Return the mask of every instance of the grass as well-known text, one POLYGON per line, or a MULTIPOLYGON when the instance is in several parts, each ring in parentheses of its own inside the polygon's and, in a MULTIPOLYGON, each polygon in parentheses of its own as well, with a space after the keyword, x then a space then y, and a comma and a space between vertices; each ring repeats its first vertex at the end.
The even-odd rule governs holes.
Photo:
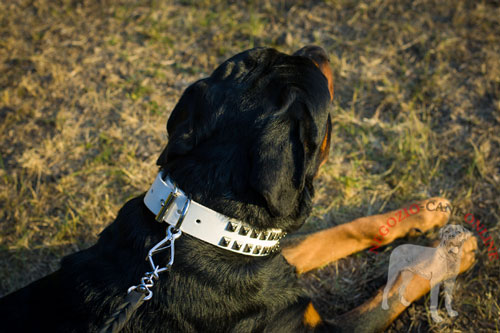
MULTIPOLYGON (((125 201, 145 191, 155 177, 155 160, 166 142, 165 123, 171 110, 188 84, 209 74, 223 59, 253 46, 270 46, 289 53, 306 44, 317 43, 329 51, 335 76, 334 138, 330 159, 321 172, 314 213, 303 229, 308 232, 397 207, 403 203, 436 195, 443 196, 477 217, 487 227, 498 249, 500 245, 500 38, 499 1, 355 1, 351 0, 300 2, 272 1, 227 4, 223 1, 151 1, 147 4, 124 1, 24 1, 0 2, 0 268, 0 294, 6 294, 56 269, 62 256, 91 245, 125 201)), ((487 249, 480 243, 477 265, 458 279, 454 302, 459 317, 436 326, 430 318, 428 297, 413 304, 388 330, 410 332, 500 331, 500 260, 488 261, 487 249)), ((438 236, 434 232, 418 239, 405 239, 385 248, 382 254, 360 253, 304 276, 304 285, 314 294, 320 310, 331 315, 343 313, 370 297, 385 282, 388 255, 395 245, 412 241, 427 244, 438 236)))

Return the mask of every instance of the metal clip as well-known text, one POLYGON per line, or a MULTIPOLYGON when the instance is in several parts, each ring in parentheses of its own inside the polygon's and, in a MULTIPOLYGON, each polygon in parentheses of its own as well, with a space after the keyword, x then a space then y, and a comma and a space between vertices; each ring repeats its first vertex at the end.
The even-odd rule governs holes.
POLYGON ((174 256, 175 250, 174 245, 174 241, 181 236, 182 232, 176 229, 172 226, 169 226, 167 230, 167 236, 153 247, 148 253, 146 260, 148 260, 153 271, 152 272, 155 278, 159 278, 157 274, 170 269, 173 264, 174 260, 174 256), (170 249, 170 257, 168 263, 163 267, 158 266, 154 263, 153 259, 153 255, 168 249, 170 249))
POLYGON ((167 236, 155 245, 148 253, 147 259, 153 271, 145 273, 145 276, 141 278, 141 283, 135 286, 131 286, 128 290, 128 294, 135 290, 142 293, 146 294, 144 300, 146 301, 152 298, 153 292, 148 288, 153 288, 155 280, 159 279, 159 273, 167 271, 172 267, 174 260, 174 255, 175 251, 174 244, 175 240, 181 236, 182 232, 176 229, 172 226, 169 226, 167 230, 167 236), (165 267, 161 267, 155 264, 153 260, 154 255, 170 248, 170 257, 168 262, 165 267))
MULTIPOLYGON (((176 239, 182 235, 182 231, 179 229, 186 215, 191 203, 191 199, 187 198, 186 202, 175 226, 170 225, 167 229, 167 236, 150 249, 146 258, 150 265, 152 270, 151 272, 147 272, 144 277, 142 277, 140 285, 132 286, 128 289, 128 293, 130 293, 134 290, 145 294, 144 300, 146 301, 152 298, 153 293, 149 288, 154 287, 154 281, 159 279, 159 273, 170 270, 174 262, 175 249, 174 244, 176 239), (170 249, 170 256, 167 264, 163 267, 156 265, 153 259, 153 256, 158 253, 170 249)), ((165 221, 163 219, 169 208, 178 196, 177 188, 175 188, 174 192, 171 192, 156 218, 157 221, 161 222, 165 221)))

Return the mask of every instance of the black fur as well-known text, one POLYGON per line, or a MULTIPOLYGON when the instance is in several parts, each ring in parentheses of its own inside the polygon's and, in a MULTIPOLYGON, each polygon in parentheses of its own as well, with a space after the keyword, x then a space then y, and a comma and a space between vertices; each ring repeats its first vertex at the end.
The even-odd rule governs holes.
MULTIPOLYGON (((242 52, 220 65, 210 77, 201 80, 188 87, 172 112, 167 127, 170 140, 158 161, 184 191, 192 195, 193 199, 223 214, 245 221, 257 228, 278 227, 290 232, 301 226, 310 212, 314 191, 312 182, 320 163, 320 147, 329 123, 329 94, 326 78, 310 59, 300 56, 290 56, 265 47, 242 52)), ((153 289, 154 297, 142 305, 125 327, 125 332, 263 332, 297 332, 310 330, 302 323, 305 308, 310 300, 300 287, 294 270, 279 253, 260 258, 249 257, 225 251, 184 234, 176 241, 175 262, 171 271, 163 274, 153 289)), ((115 221, 103 231, 96 245, 62 259, 60 270, 0 300, 0 331, 39 332, 96 332, 122 301, 129 287, 136 284, 149 268, 145 260, 147 251, 165 235, 166 225, 155 222, 153 214, 145 207, 141 196, 125 204, 115 221)), ((327 329, 320 325, 316 330, 327 329)))

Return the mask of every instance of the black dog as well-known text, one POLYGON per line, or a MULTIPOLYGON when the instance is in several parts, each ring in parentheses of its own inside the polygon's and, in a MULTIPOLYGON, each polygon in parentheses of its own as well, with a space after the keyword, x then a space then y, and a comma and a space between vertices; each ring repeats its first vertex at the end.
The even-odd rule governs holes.
MULTIPOLYGON (((319 47, 309 46, 289 55, 265 48, 252 49, 236 55, 219 66, 210 77, 198 81, 187 88, 172 113, 167 125, 169 142, 157 161, 161 168, 193 200, 228 217, 243 221, 256 230, 278 228, 289 233, 299 228, 310 213, 314 193, 313 180, 329 151, 331 125, 329 116, 333 87, 325 66, 329 68, 326 53, 319 47)), ((323 321, 313 326, 306 319, 310 299, 299 286, 295 272, 278 250, 266 256, 255 257, 238 254, 205 242, 185 233, 175 241, 175 261, 170 271, 160 275, 153 288, 154 295, 134 312, 123 328, 127 332, 263 332, 294 332, 329 329, 323 321)), ((149 250, 165 236, 168 225, 157 221, 140 196, 125 204, 115 221, 103 231, 96 245, 64 258, 59 270, 0 300, 0 330, 7 332, 98 332, 124 301, 130 286, 137 285, 144 273, 151 269, 145 259, 149 250)), ((156 259, 163 267, 169 256, 160 254, 156 259)))

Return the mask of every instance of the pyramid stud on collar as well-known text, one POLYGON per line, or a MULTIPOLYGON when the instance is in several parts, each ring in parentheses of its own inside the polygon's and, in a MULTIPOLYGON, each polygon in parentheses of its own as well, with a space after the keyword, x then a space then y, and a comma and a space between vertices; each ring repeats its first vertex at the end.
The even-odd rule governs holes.
POLYGON ((229 244, 231 240, 230 238, 226 237, 222 237, 220 241, 219 240, 219 245, 225 247, 227 247, 229 244))
POLYGON ((252 249, 253 245, 251 244, 246 244, 243 251, 245 253, 250 253, 252 249))
POLYGON ((254 254, 259 254, 261 250, 261 246, 259 246, 257 245, 254 250, 253 253, 254 254))
POLYGON ((251 229, 248 227, 242 226, 239 231, 239 234, 242 235, 246 236, 249 233, 251 229))
POLYGON ((232 232, 233 232, 237 229, 238 225, 237 223, 232 222, 228 222, 228 224, 226 226, 225 230, 232 232))
POLYGON ((242 244, 236 241, 233 243, 232 249, 235 250, 240 250, 240 249, 242 245, 242 244))

